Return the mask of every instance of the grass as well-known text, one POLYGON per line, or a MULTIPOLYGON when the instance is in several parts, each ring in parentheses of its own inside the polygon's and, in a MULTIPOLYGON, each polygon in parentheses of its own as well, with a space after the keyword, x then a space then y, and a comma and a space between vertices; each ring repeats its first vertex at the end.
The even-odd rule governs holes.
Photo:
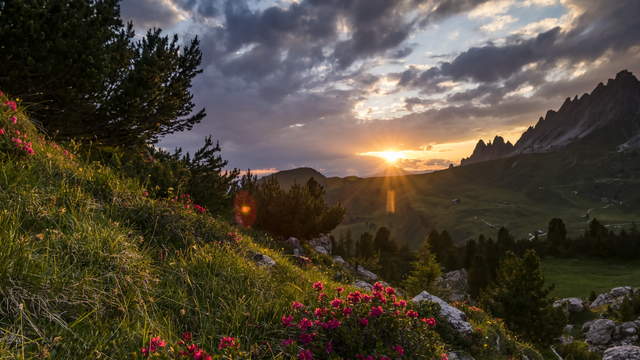
POLYGON ((588 298, 592 290, 598 294, 609 290, 614 287, 623 286, 629 286, 640 287, 640 261, 627 262, 612 260, 590 259, 570 259, 549 258, 542 260, 542 266, 547 283, 556 285, 553 295, 559 297, 575 297, 588 298))

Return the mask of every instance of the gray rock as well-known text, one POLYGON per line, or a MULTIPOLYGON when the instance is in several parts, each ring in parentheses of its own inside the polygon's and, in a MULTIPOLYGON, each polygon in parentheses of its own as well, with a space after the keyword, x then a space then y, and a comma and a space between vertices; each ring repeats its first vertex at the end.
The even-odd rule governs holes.
POLYGON ((565 298, 558 300, 553 303, 553 307, 556 308, 563 307, 566 313, 578 313, 584 311, 585 309, 582 299, 575 297, 565 298))
POLYGON ((329 235, 325 234, 313 239, 311 239, 308 244, 318 252, 325 255, 330 255, 332 251, 332 246, 331 239, 329 235))
POLYGON ((371 291, 373 290, 373 286, 369 283, 365 281, 360 280, 356 280, 353 285, 355 285, 354 286, 367 291, 371 291))
POLYGON ((634 289, 628 286, 612 288, 609 292, 598 295, 594 301, 592 302, 590 306, 592 309, 607 305, 615 307, 622 303, 625 297, 634 294, 634 289))
POLYGON ((313 246, 314 250, 319 253, 324 255, 328 255, 330 254, 328 250, 325 247, 321 246, 313 246))
POLYGON ((257 253, 252 256, 252 258, 256 263, 259 266, 266 267, 270 268, 276 265, 276 262, 270 257, 264 254, 257 253))
POLYGON ((560 343, 564 345, 566 345, 570 344, 574 342, 574 337, 570 335, 562 335, 560 338, 560 343))
POLYGON ((439 315, 452 326, 452 328, 461 334, 470 334, 472 331, 472 325, 467 321, 466 315, 458 309, 450 305, 440 298, 430 294, 425 290, 412 299, 415 304, 424 301, 428 301, 436 303, 440 306, 440 311, 439 315))
POLYGON ((298 256, 304 255, 304 249, 302 248, 300 240, 294 237, 289 237, 286 242, 287 244, 292 250, 293 255, 298 256))
POLYGON ((463 301, 468 300, 469 296, 468 291, 468 275, 466 269, 461 269, 453 271, 444 274, 436 280, 436 285, 445 291, 447 300, 452 302, 455 301, 463 301))
POLYGON ((449 360, 475 360, 472 356, 467 354, 463 352, 455 351, 447 353, 447 356, 449 360))
POLYGON ((627 345, 625 346, 619 346, 613 347, 606 349, 603 356, 603 360, 640 360, 640 347, 636 346, 627 345))
POLYGON ((635 321, 630 321, 632 322, 626 322, 622 323, 619 327, 620 329, 620 333, 624 336, 628 336, 635 335, 638 331, 639 326, 638 325, 635 321))
POLYGON ((365 280, 370 281, 376 281, 378 280, 378 276, 374 273, 368 270, 362 266, 358 265, 356 270, 357 274, 365 279, 365 280))
POLYGON ((607 319, 598 319, 593 321, 588 330, 585 336, 586 342, 594 347, 601 347, 610 343, 612 339, 616 327, 614 321, 607 319))
POLYGON ((333 259, 334 263, 344 266, 349 266, 348 262, 346 262, 342 256, 333 256, 333 259))
POLYGON ((563 332, 566 333, 571 333, 573 330, 574 329, 574 325, 570 324, 568 324, 564 327, 563 332))

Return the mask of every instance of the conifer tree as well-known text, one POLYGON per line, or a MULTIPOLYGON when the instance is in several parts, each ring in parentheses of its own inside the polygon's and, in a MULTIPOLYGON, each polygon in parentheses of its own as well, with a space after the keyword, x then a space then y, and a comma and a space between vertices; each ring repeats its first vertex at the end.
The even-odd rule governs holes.
POLYGON ((440 265, 432 251, 431 251, 429 242, 425 241, 421 246, 416 261, 412 262, 411 270, 403 283, 404 288, 410 296, 414 296, 425 290, 431 291, 435 281, 441 274, 440 265))

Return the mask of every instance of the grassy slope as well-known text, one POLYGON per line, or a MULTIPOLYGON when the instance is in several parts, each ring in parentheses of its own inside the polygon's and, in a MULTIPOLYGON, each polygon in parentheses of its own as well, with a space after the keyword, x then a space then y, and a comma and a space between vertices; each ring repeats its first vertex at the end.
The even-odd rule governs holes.
MULTIPOLYGON (((302 268, 294 265, 269 238, 254 232, 241 231, 224 221, 186 209, 179 203, 145 197, 144 190, 138 183, 121 177, 112 169, 76 158, 58 145, 42 138, 28 119, 20 112, 16 126, 8 123, 8 110, 0 106, 0 126, 12 136, 17 129, 34 143, 35 155, 28 155, 0 137, 0 286, 0 359, 50 358, 61 359, 121 359, 134 357, 150 337, 159 335, 173 344, 184 330, 194 332, 194 342, 213 350, 221 336, 239 337, 243 350, 262 358, 282 358, 263 343, 281 337, 280 316, 289 311, 291 300, 308 301, 310 284, 321 280, 331 288, 335 286, 330 269, 320 265, 302 268), (279 264, 270 271, 259 267, 247 257, 252 250, 267 254, 279 264)), ((526 345, 519 344, 495 321, 483 320, 472 325, 488 336, 499 336, 513 349, 529 352, 531 358, 537 358, 526 345)), ((509 356, 503 346, 500 355, 493 347, 482 347, 476 355, 476 359, 504 359, 509 356)))
POLYGON ((494 236, 497 231, 486 224, 505 226, 518 237, 526 237, 530 231, 546 228, 551 217, 561 217, 572 235, 584 231, 586 220, 581 217, 591 208, 592 214, 607 225, 640 221, 640 163, 638 154, 604 153, 582 148, 573 148, 562 154, 535 154, 469 165, 429 174, 390 178, 344 179, 330 179, 327 190, 329 201, 341 201, 347 209, 347 218, 336 234, 350 227, 355 235, 374 224, 395 228, 394 235, 399 239, 405 239, 414 246, 420 242, 431 228, 448 229, 459 241, 482 234, 494 236), (388 188, 396 191, 397 213, 391 215, 386 213, 386 195, 388 188), (601 197, 618 198, 624 201, 623 205, 603 203, 601 197), (451 199, 460 198, 460 204, 453 204, 451 199), (418 228, 408 226, 417 222, 418 228))
POLYGON ((621 286, 629 286, 640 287, 640 261, 630 262, 617 262, 609 260, 591 259, 556 259, 550 258, 544 260, 542 263, 544 273, 547 283, 551 284, 555 284, 554 296, 563 297, 575 297, 588 298, 592 290, 597 294, 607 291, 614 287, 621 286))

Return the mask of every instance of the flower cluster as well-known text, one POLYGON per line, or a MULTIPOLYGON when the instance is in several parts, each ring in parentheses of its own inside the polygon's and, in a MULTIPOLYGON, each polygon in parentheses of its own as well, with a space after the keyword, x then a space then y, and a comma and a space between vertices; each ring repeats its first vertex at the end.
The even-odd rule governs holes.
MULTIPOLYGON (((35 154, 32 142, 27 140, 27 135, 22 133, 19 129, 13 128, 13 125, 18 125, 18 119, 16 115, 10 113, 8 119, 9 128, 0 127, 0 142, 5 143, 4 148, 9 149, 14 148, 22 154, 31 155, 35 154)), ((11 112, 14 113, 17 111, 17 105, 16 101, 8 100, 2 104, 11 112)))
POLYGON ((287 337, 278 343, 283 352, 299 359, 324 359, 336 357, 369 360, 399 359, 405 356, 438 359, 442 359, 443 348, 437 334, 433 329, 437 321, 432 317, 421 317, 417 311, 409 307, 407 301, 397 298, 395 289, 379 283, 375 284, 372 293, 356 291, 345 293, 343 288, 337 288, 327 293, 325 285, 321 282, 314 282, 312 288, 316 293, 313 303, 304 304, 295 300, 291 305, 291 313, 283 315, 280 320, 287 337))
MULTIPOLYGON (((176 347, 168 346, 167 342, 158 337, 150 338, 149 345, 144 347, 140 350, 140 354, 144 357, 149 357, 155 355, 164 355, 164 358, 174 359, 213 360, 213 355, 209 353, 198 345, 192 342, 193 335, 189 332, 184 332, 181 337, 181 340, 177 342, 176 347)), ((238 350, 239 346, 238 338, 226 336, 219 339, 218 350, 219 354, 228 355, 238 350)))
POLYGON ((192 199, 190 194, 182 194, 178 196, 174 196, 171 200, 172 202, 176 202, 182 204, 183 208, 186 209, 191 209, 195 212, 201 214, 205 213, 207 210, 204 206, 197 204, 194 203, 192 199))

